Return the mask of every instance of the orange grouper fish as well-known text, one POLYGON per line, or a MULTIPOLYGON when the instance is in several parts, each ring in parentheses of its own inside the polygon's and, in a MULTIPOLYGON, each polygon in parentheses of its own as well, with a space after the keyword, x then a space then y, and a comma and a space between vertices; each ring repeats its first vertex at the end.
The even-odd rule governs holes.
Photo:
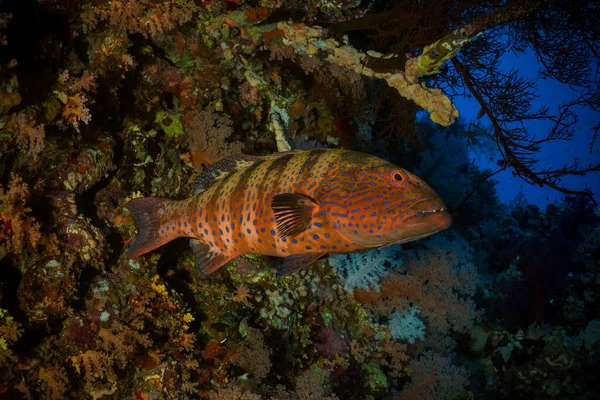
POLYGON ((131 257, 140 256, 178 237, 188 237, 198 264, 204 273, 212 273, 237 256, 248 253, 286 257, 278 273, 284 274, 307 266, 319 259, 332 255, 412 241, 429 236, 450 226, 451 218, 439 196, 421 179, 405 170, 375 156, 342 149, 296 150, 262 157, 242 155, 227 158, 217 163, 198 176, 195 182, 195 195, 181 201, 150 197, 133 199, 125 205, 141 229, 127 253, 131 257))

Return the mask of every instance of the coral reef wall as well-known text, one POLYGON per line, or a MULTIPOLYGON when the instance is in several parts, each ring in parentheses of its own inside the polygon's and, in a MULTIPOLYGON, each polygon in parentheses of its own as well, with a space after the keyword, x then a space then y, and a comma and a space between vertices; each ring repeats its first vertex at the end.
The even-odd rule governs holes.
MULTIPOLYGON (((443 132, 457 150, 455 158, 438 157, 443 146, 390 130, 415 125, 417 104, 439 125, 450 125, 458 112, 440 89, 429 88, 417 79, 426 74, 415 60, 405 72, 378 72, 363 63, 367 56, 378 60, 384 55, 351 45, 348 38, 320 27, 361 17, 374 5, 354 0, 312 1, 120 0, 28 0, 5 4, 0 16, 0 399, 337 399, 457 399, 488 395, 541 398, 584 398, 598 362, 599 322, 589 316, 598 315, 599 219, 595 206, 573 197, 544 211, 524 204, 509 209, 499 205, 492 181, 455 212, 455 228, 430 240, 322 261, 296 273, 278 277, 279 259, 252 255, 241 256, 211 276, 202 276, 185 239, 177 240, 143 257, 129 259, 123 252, 138 231, 124 203, 141 195, 180 199, 191 196, 194 176, 223 157, 238 154, 270 154, 294 146, 342 147, 385 154, 400 164, 422 172, 454 206, 484 173, 475 168, 463 173, 469 162, 459 132, 443 132), (375 114, 387 114, 383 124, 375 114)), ((452 55, 470 38, 453 41, 452 55)))

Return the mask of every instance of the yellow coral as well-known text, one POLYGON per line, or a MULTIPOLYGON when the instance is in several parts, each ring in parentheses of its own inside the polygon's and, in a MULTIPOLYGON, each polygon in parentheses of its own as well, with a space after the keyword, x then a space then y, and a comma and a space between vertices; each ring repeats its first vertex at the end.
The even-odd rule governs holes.
POLYGON ((132 192, 131 195, 126 197, 125 202, 127 202, 131 200, 136 198, 143 197, 143 196, 140 191, 135 191, 137 192, 132 192))
POLYGON ((8 351, 8 345, 4 338, 0 337, 0 349, 7 351, 8 351))
POLYGON ((152 279, 152 281, 151 288, 156 292, 163 297, 167 297, 168 296, 168 292, 165 286, 165 285, 156 283, 160 277, 156 274, 152 279))

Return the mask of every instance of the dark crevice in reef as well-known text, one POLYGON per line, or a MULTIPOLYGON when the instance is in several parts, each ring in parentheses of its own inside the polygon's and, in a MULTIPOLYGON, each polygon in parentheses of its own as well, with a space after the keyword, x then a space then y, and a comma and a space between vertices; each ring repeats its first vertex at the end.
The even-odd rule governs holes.
MULTIPOLYGON (((123 249, 123 245, 120 233, 105 221, 98 216, 98 210, 95 201, 98 192, 107 187, 120 169, 123 161, 123 140, 117 135, 113 135, 114 142, 113 149, 113 166, 107 175, 98 181, 94 186, 80 194, 76 198, 77 209, 79 213, 89 218, 92 224, 98 228, 102 232, 109 250, 104 261, 105 268, 109 270, 117 263, 123 249)), ((86 308, 86 300, 89 296, 90 292, 90 288, 95 278, 102 273, 98 269, 91 267, 85 267, 81 271, 76 295, 70 304, 75 312, 83 312, 86 308)))
POLYGON ((40 221, 44 234, 48 234, 53 232, 52 222, 52 208, 47 200, 46 196, 38 195, 39 191, 34 191, 32 195, 28 199, 28 205, 31 209, 31 214, 36 221, 40 221))
POLYGON ((95 201, 98 192, 107 187, 120 169, 123 161, 123 140, 117 135, 113 135, 115 142, 113 146, 113 166, 107 175, 101 179, 91 188, 85 191, 76 197, 77 208, 79 212, 90 219, 91 223, 101 230, 104 236, 110 250, 105 260, 105 266, 109 268, 117 263, 119 257, 123 249, 123 245, 120 233, 98 216, 98 210, 95 201))
POLYGON ((22 274, 17 266, 12 263, 9 257, 0 259, 0 271, 2 271, 2 278, 0 281, 0 307, 6 309, 18 322, 26 321, 26 315, 20 307, 18 299, 18 288, 22 278, 22 274))
POLYGON ((15 161, 16 157, 14 153, 9 154, 3 154, 0 158, 0 185, 5 188, 8 186, 15 161))
MULTIPOLYGON (((121 234, 109 224, 105 221, 102 221, 102 229, 109 247, 109 253, 106 262, 106 268, 110 269, 114 265, 116 265, 124 247, 121 234)), ((101 182, 103 182, 102 187, 106 187, 106 186, 122 167, 124 142, 118 135, 114 135, 115 139, 115 144, 113 160, 113 168, 106 179, 101 182)))
POLYGON ((167 63, 172 67, 178 67, 169 57, 167 53, 164 49, 160 47, 151 40, 144 39, 141 35, 137 34, 132 36, 132 41, 137 42, 143 43, 143 45, 150 47, 154 53, 157 58, 167 63))
POLYGON ((20 108, 34 103, 47 96, 47 88, 52 86, 56 81, 56 71, 63 67, 64 61, 67 55, 72 49, 72 41, 71 30, 67 16, 54 12, 50 12, 48 8, 39 6, 32 0, 7 1, 2 11, 10 13, 14 16, 4 32, 10 39, 7 46, 3 47, 3 60, 15 59, 19 62, 13 70, 18 74, 20 87, 19 91, 23 100, 20 108))
MULTIPOLYGON (((115 265, 121 252, 123 244, 120 238, 120 234, 99 217, 95 200, 98 193, 109 185, 111 181, 116 175, 122 161, 123 155, 123 144, 122 140, 114 135, 112 160, 113 166, 106 175, 101 178, 90 188, 75 196, 75 202, 78 214, 82 215, 89 219, 91 224, 98 228, 104 237, 107 243, 108 253, 103 261, 105 266, 115 265)), ((95 277, 101 274, 100 270, 94 267, 84 265, 79 267, 80 271, 76 293, 69 304, 75 312, 81 312, 85 310, 86 306, 85 301, 89 297, 90 287, 95 277)))
MULTIPOLYGON (((76 197, 78 211, 91 220, 92 224, 99 228, 103 234, 110 250, 105 260, 105 265, 108 270, 116 265, 124 247, 120 234, 110 225, 99 217, 95 200, 98 193, 107 187, 113 179, 117 177, 117 173, 123 168, 124 152, 124 141, 118 133, 123 131, 125 121, 135 114, 135 100, 134 89, 139 83, 142 68, 139 63, 135 69, 128 71, 125 75, 125 79, 109 76, 105 79, 114 80, 113 85, 99 85, 95 93, 94 102, 91 106, 94 115, 103 115, 102 127, 87 134, 89 138, 96 137, 102 134, 97 131, 112 132, 113 146, 113 152, 112 167, 107 175, 101 179, 91 188, 76 197), (117 98, 111 88, 119 85, 119 94, 117 98)), ((131 49, 133 54, 141 53, 139 42, 141 37, 133 41, 134 45, 131 49)))
MULTIPOLYGON (((189 240, 185 238, 179 238, 160 248, 161 257, 157 265, 157 273, 168 283, 169 287, 173 289, 180 294, 187 305, 193 312, 198 309, 197 301, 192 291, 189 287, 189 284, 192 280, 188 271, 181 269, 176 269, 177 259, 189 249, 189 240), (169 270, 174 270, 170 274, 169 270)), ((201 321, 198 317, 196 320, 201 321)))
POLYGON ((75 313, 82 313, 86 311, 86 300, 90 294, 90 289, 91 285, 96 277, 102 273, 95 268, 87 267, 82 269, 76 294, 75 298, 71 301, 70 305, 75 313))
POLYGON ((61 318, 61 319, 47 323, 43 325, 32 325, 28 323, 22 323, 23 333, 15 345, 14 351, 22 357, 30 357, 35 356, 36 352, 35 350, 48 338, 59 334, 63 328, 63 321, 67 318, 61 318))

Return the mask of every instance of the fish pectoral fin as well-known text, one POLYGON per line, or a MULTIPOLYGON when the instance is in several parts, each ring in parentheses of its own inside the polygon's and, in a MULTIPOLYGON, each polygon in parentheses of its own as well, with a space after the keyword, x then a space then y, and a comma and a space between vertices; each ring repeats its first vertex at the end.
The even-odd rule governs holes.
POLYGON ((271 205, 276 222, 278 235, 281 237, 287 237, 296 235, 307 229, 310 225, 314 215, 318 211, 319 207, 318 203, 308 196, 301 194, 289 193, 279 194, 274 196, 271 205))
POLYGON ((205 274, 210 274, 214 272, 231 260, 237 257, 237 254, 232 255, 228 255, 218 251, 216 251, 203 241, 198 239, 190 239, 190 245, 196 262, 201 271, 205 274))
POLYGON ((278 275, 282 275, 294 272, 301 269, 309 266, 320 259, 326 257, 326 253, 304 253, 286 257, 281 265, 278 270, 278 275))

